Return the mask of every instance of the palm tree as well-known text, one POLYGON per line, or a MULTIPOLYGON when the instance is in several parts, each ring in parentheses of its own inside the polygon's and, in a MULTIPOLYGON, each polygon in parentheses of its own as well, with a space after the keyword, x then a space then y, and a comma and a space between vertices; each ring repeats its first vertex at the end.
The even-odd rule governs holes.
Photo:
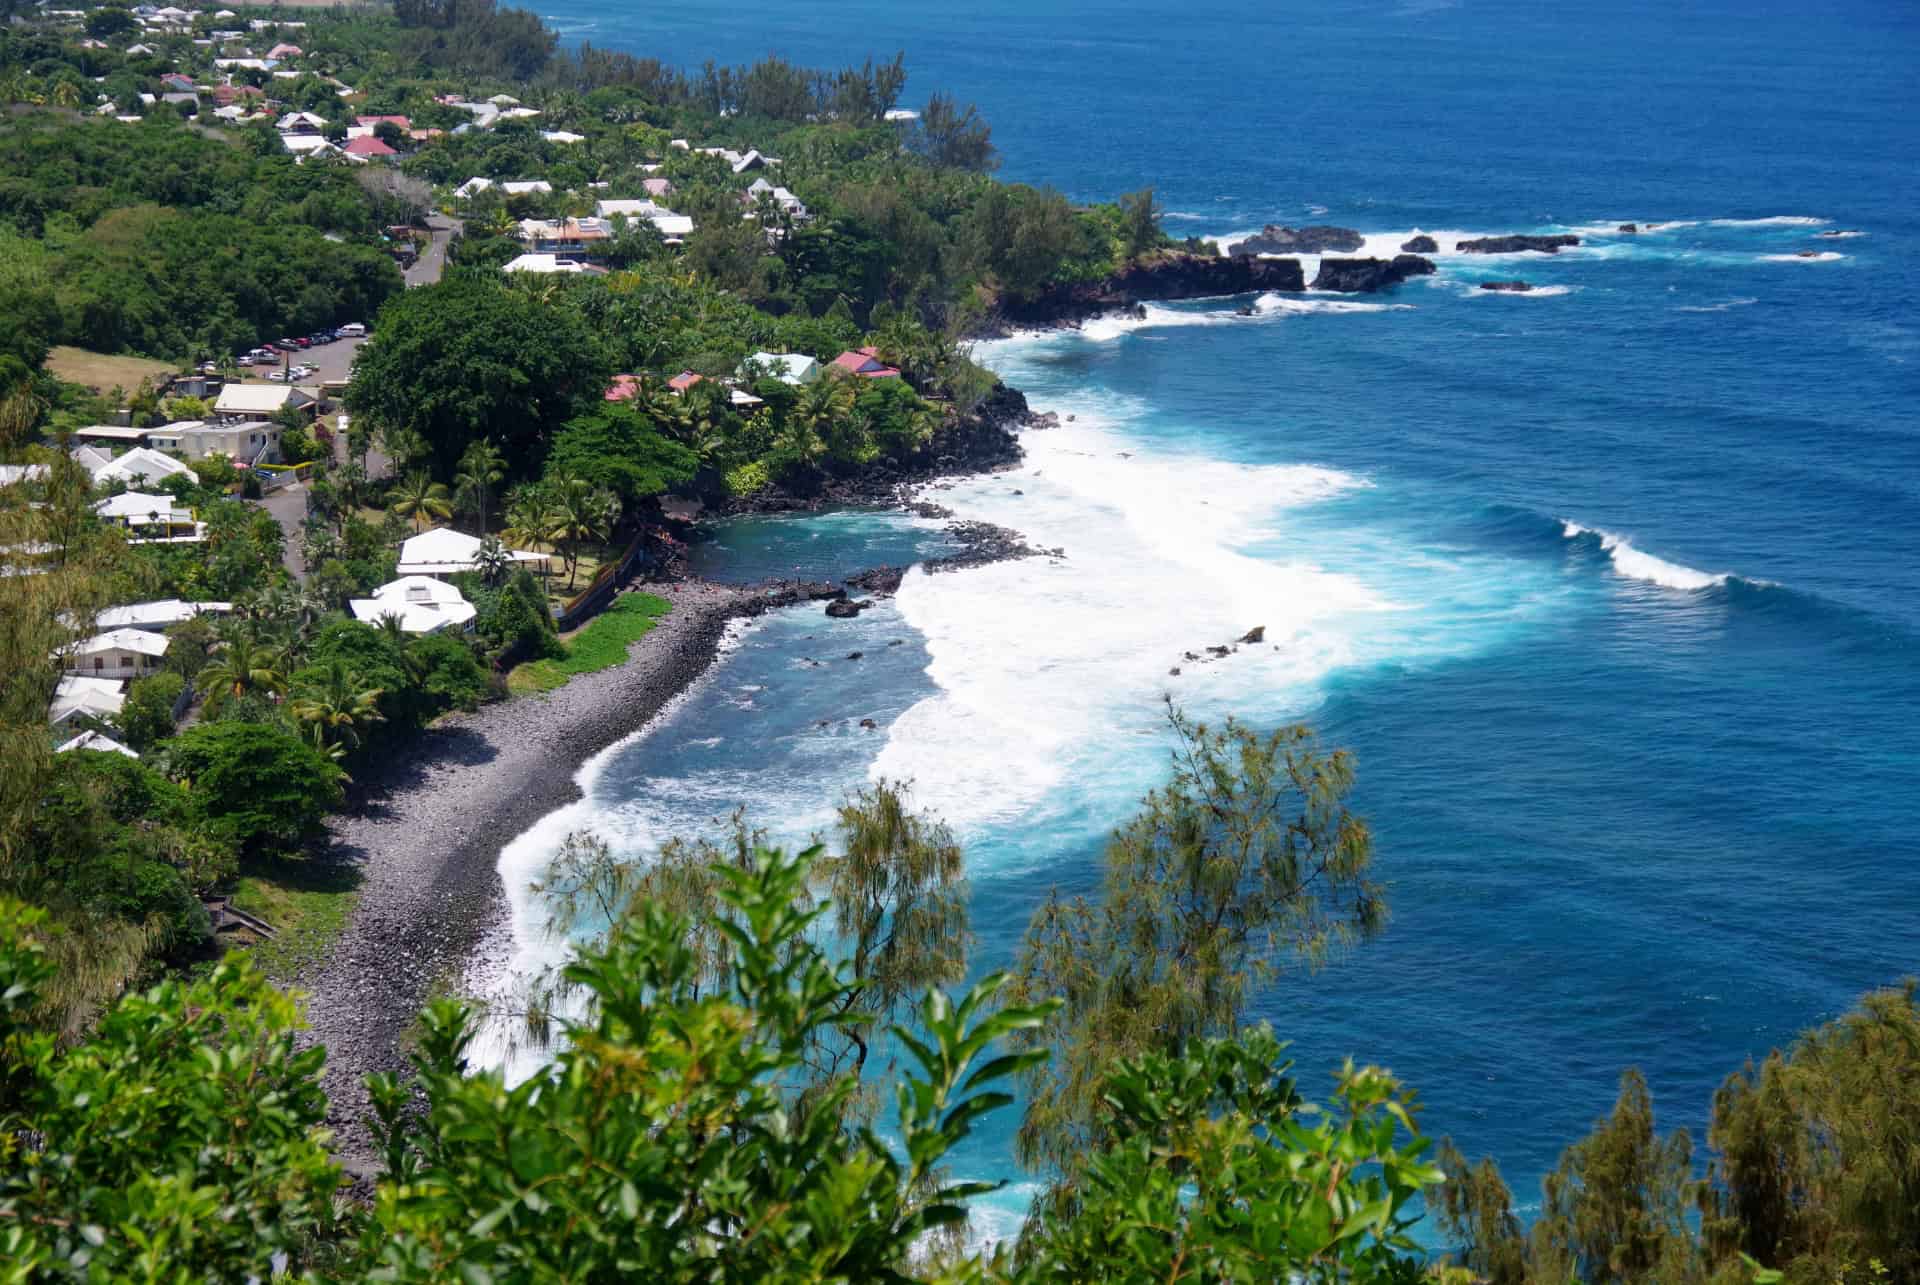
POLYGON ((361 743, 361 729, 383 719, 377 703, 383 689, 367 687, 359 675, 348 668, 344 661, 336 657, 323 667, 317 677, 302 685, 288 708, 295 718, 311 727, 315 743, 343 750, 355 748, 361 743))
POLYGON ((457 495, 463 508, 476 514, 478 521, 477 534, 484 536, 487 532, 492 487, 505 478, 504 457, 490 440, 480 440, 471 444, 463 454, 454 480, 457 495))
POLYGON ((507 526, 503 533, 504 538, 516 545, 533 548, 554 548, 560 523, 558 508, 550 491, 546 487, 526 486, 517 491, 506 513, 507 526))
POLYGON ((416 470, 406 476, 393 492, 390 502, 391 510, 401 516, 413 519, 417 530, 423 530, 429 521, 445 520, 451 516, 452 508, 448 491, 444 484, 433 482, 423 470, 416 470))
POLYGON ((579 558, 585 543, 596 540, 604 541, 611 538, 611 531, 619 516, 618 500, 610 490, 595 487, 584 478, 569 476, 561 479, 556 499, 560 522, 555 534, 562 543, 562 551, 568 571, 568 590, 574 587, 579 558))
POLYGON ((49 99, 53 105, 64 108, 77 110, 84 100, 83 90, 71 80, 63 79, 54 87, 49 99))
POLYGON ((277 695, 285 690, 286 682, 278 666, 279 660, 270 647, 251 629, 232 635, 199 674, 199 682, 207 692, 207 712, 215 712, 230 698, 254 694, 277 695))
POLYGON ((483 540, 475 555, 475 566, 480 577, 487 586, 497 588, 506 581, 514 566, 514 558, 498 538, 488 535, 483 540))

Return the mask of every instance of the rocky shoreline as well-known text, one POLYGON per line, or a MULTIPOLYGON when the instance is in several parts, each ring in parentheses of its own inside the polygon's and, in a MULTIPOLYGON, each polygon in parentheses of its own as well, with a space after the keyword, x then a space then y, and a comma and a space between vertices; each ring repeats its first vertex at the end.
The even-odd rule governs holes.
MULTIPOLYGON (((361 773, 350 810, 331 819, 327 857, 353 867, 360 879, 356 903, 338 940, 294 981, 306 997, 306 1043, 326 1045, 324 1079, 337 1156, 359 1178, 379 1171, 363 1077, 407 1070, 406 1042, 419 1010, 437 993, 458 988, 477 948, 498 935, 506 914, 505 890, 496 867, 503 847, 547 814, 580 798, 575 778, 584 761, 646 725, 712 666, 730 621, 803 602, 823 602, 830 615, 848 615, 897 590, 907 568, 882 566, 837 583, 786 581, 736 587, 689 579, 635 586, 668 599, 674 607, 614 668, 579 676, 550 693, 509 699, 442 720, 392 761, 361 773)), ((960 551, 922 564, 935 572, 1030 556, 1064 556, 1064 551, 1033 549, 1015 532, 983 523, 955 522, 948 529, 960 551)), ((952 517, 950 511, 892 496, 921 517, 952 517)))
MULTIPOLYGON (((1349 293, 1370 293, 1391 287, 1411 276, 1433 273, 1435 265, 1417 255, 1403 253, 1392 259, 1324 259, 1310 288, 1301 259, 1238 254, 1224 257, 1176 251, 1135 262, 1105 280, 1072 284, 1047 290, 1029 300, 1001 299, 995 312, 974 331, 973 338, 1002 338, 1021 330, 1070 328, 1105 315, 1142 313, 1143 303, 1226 297, 1262 293, 1302 293, 1310 289, 1349 293)), ((1302 231, 1336 232, 1340 229, 1310 229, 1302 231)))

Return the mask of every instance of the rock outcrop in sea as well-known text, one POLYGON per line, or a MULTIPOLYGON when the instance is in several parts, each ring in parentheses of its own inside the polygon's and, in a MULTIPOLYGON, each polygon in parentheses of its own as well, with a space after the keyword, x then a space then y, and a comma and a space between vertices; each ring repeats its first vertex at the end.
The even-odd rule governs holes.
POLYGON ((1433 274, 1436 268, 1431 261, 1417 255, 1401 254, 1390 260, 1374 258, 1364 259, 1322 258, 1312 289, 1350 293, 1369 293, 1392 287, 1412 276, 1433 274))
POLYGON ((1557 253, 1559 249, 1578 245, 1582 242, 1578 236, 1569 234, 1550 235, 1515 235, 1481 238, 1455 242, 1455 252, 1493 254, 1522 252, 1557 253))
POLYGON ((1521 280, 1506 280, 1502 281, 1488 281, 1480 283, 1479 289, 1488 291, 1521 293, 1530 291, 1534 288, 1531 283, 1521 280))
POLYGON ((1298 228, 1268 223, 1260 233, 1226 247, 1230 256, 1307 254, 1316 255, 1330 252, 1349 253, 1360 249, 1365 242, 1362 234, 1352 229, 1321 225, 1298 228))
POLYGON ((1420 234, 1414 236, 1400 246, 1401 252, 1426 255, 1438 253, 1440 248, 1435 239, 1428 235, 1420 234))
POLYGON ((1031 299, 1001 298, 997 324, 988 326, 988 333, 1005 333, 1011 329, 1074 325, 1096 316, 1133 311, 1140 303, 1270 292, 1299 293, 1306 288, 1302 267, 1297 259, 1278 259, 1215 257, 1175 252, 1132 263, 1104 281, 1066 284, 1047 289, 1031 299))

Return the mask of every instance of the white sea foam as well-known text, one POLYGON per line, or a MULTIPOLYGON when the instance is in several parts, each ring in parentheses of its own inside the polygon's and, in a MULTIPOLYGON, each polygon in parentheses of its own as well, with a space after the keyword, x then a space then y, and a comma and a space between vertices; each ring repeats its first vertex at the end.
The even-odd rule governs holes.
POLYGON ((1583 287, 1562 284, 1542 286, 1536 286, 1528 291, 1500 291, 1481 289, 1478 284, 1462 282, 1463 292, 1473 297, 1485 298, 1492 297, 1521 299, 1565 296, 1573 293, 1583 287))
POLYGON ((1830 251, 1808 254, 1771 254, 1758 256, 1759 260, 1765 262, 1792 263, 1813 263, 1838 261, 1847 257, 1839 253, 1830 251))
POLYGON ((1745 219, 1725 218, 1708 220, 1711 226, 1722 227, 1755 227, 1820 226, 1831 222, 1829 218, 1795 215, 1784 215, 1745 219))
POLYGON ((1711 313, 1724 312, 1758 303, 1758 297, 1741 297, 1709 305, 1687 305, 1677 306, 1673 311, 1695 313, 1711 313))
POLYGON ((941 493, 941 502, 966 515, 1017 527, 1034 545, 1066 547, 1066 559, 997 564, 960 575, 911 573, 896 598, 902 616, 924 636, 939 694, 913 705, 892 727, 874 772, 921 781, 925 803, 964 830, 1021 815, 1069 792, 1058 789, 1067 780, 1091 787, 1118 762, 1133 771, 1141 756, 1114 751, 1128 740, 1154 745, 1161 730, 1157 703, 1185 652, 1236 638, 1255 625, 1266 626, 1268 643, 1211 666, 1188 666, 1181 697, 1201 700, 1224 689, 1297 692, 1352 655, 1348 632, 1334 623, 1342 614, 1387 611, 1392 605, 1351 576, 1325 571, 1308 560, 1274 561, 1239 552, 1287 512, 1366 485, 1351 474, 1309 466, 1251 466, 1203 457, 1148 454, 1098 421, 1098 407, 1080 406, 1073 424, 1026 437, 1027 467, 1017 476, 976 479, 941 493))
POLYGON ((1863 231, 1857 230, 1840 230, 1820 233, 1821 239, 1849 239, 1862 237, 1868 234, 1863 231))
POLYGON ((1665 560, 1639 550, 1626 537, 1598 528, 1592 528, 1563 519, 1563 535, 1570 540, 1593 535, 1608 554, 1617 574, 1681 591, 1696 591, 1724 584, 1730 577, 1725 573, 1709 573, 1665 560))
POLYGON ((1414 310, 1414 305, 1363 302, 1311 294, 1306 296, 1269 292, 1259 296, 1253 305, 1258 315, 1292 315, 1366 313, 1414 310))

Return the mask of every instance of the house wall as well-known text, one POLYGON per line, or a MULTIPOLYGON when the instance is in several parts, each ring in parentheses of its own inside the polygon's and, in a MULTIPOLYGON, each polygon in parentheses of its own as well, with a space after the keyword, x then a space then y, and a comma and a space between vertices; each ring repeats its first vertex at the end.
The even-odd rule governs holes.
POLYGON ((110 649, 104 651, 71 656, 66 663, 66 672, 77 675, 106 678, 134 678, 156 673, 161 667, 163 658, 117 649, 110 649))

